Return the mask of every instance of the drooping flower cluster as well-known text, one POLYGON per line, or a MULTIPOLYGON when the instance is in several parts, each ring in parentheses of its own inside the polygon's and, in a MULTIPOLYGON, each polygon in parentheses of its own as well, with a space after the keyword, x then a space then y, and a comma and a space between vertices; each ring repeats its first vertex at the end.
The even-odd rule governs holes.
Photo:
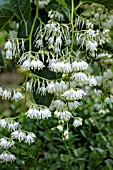
POLYGON ((23 141, 26 143, 30 144, 29 145, 34 142, 35 138, 36 138, 35 134, 31 132, 27 132, 27 135, 24 131, 20 130, 18 130, 13 132, 12 131, 11 135, 13 139, 18 139, 20 142, 23 141))
POLYGON ((5 149, 9 148, 14 146, 14 141, 10 139, 6 138, 1 138, 0 141, 0 147, 4 148, 5 149))
POLYGON ((0 153, 0 160, 4 162, 14 162, 16 159, 15 155, 14 155, 10 153, 5 151, 5 153, 4 151, 1 155, 0 153))
POLYGON ((24 114, 28 116, 26 117, 32 118, 30 119, 35 119, 40 120, 38 119, 43 119, 47 118, 47 120, 50 116, 51 118, 51 113, 48 108, 44 107, 41 107, 41 106, 37 108, 33 107, 35 108, 32 107, 24 114))
POLYGON ((22 93, 19 92, 15 90, 7 89, 3 89, 1 86, 0 89, 0 96, 3 98, 1 99, 10 100, 8 99, 18 101, 23 99, 23 97, 22 93))
POLYGON ((29 51, 28 53, 24 53, 21 57, 18 62, 20 65, 21 66, 26 70, 31 70, 29 69, 34 70, 39 69, 37 70, 43 69, 44 65, 42 61, 41 62, 38 55, 36 56, 32 55, 29 51))
POLYGON ((0 127, 3 128, 7 129, 11 131, 13 131, 17 130, 20 125, 19 124, 19 123, 11 119, 7 119, 9 118, 5 119, 1 119, 0 122, 0 127))
POLYGON ((20 43, 18 39, 12 39, 12 42, 10 39, 6 42, 5 46, 6 54, 6 59, 9 59, 10 60, 20 56, 20 52, 23 53, 25 49, 24 45, 24 41, 25 40, 21 39, 20 43))

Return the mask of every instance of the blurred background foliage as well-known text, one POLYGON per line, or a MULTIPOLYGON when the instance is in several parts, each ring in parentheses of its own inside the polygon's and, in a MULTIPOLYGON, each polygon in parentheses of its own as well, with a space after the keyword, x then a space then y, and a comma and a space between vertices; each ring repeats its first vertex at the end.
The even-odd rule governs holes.
MULTIPOLYGON (((20 120, 21 124, 24 125, 24 129, 32 131, 36 134, 37 137, 36 142, 29 146, 26 144, 18 142, 16 144, 16 148, 12 149, 11 148, 11 152, 18 155, 16 163, 0 163, 0 169, 3 170, 113 170, 113 104, 106 104, 104 109, 106 113, 100 113, 95 109, 94 105, 100 103, 100 104, 104 102, 104 98, 100 97, 90 96, 89 98, 82 100, 82 105, 72 114, 83 118, 83 125, 79 128, 69 127, 71 131, 69 140, 65 141, 61 139, 62 134, 56 129, 51 129, 57 126, 57 120, 52 117, 45 121, 44 120, 39 122, 34 120, 28 119, 24 117, 20 120)), ((21 37, 25 35, 24 23, 15 16, 14 21, 12 21, 1 30, 0 35, 0 86, 9 87, 7 88, 16 87, 22 85, 24 78, 22 71, 15 66, 16 60, 12 61, 6 61, 4 55, 4 51, 2 50, 6 41, 11 35, 21 37), (17 23, 15 26, 15 20, 20 24, 19 32, 17 32, 17 23)), ((21 109, 19 102, 4 101, 0 100, 0 118, 10 117, 15 117, 19 114, 21 109)), ((55 10, 59 7, 64 12, 68 22, 68 17, 66 3, 69 9, 71 6, 71 2, 69 1, 57 0, 55 1, 51 1, 49 5, 44 8, 39 10, 39 14, 46 23, 47 17, 46 19, 47 12, 51 9, 55 10)), ((35 7, 32 3, 32 8, 31 19, 28 20, 28 31, 30 30, 34 16, 35 11, 35 7)), ((5 129, 0 129, 0 137, 7 136, 9 135, 9 132, 4 130, 5 129)), ((89 17, 90 13, 84 12, 82 15, 89 17)), ((113 41, 113 27, 110 33, 111 37, 113 41)), ((32 95, 29 95, 30 100, 34 100, 32 95)), ((75 5, 79 5, 79 1, 75 1, 75 5)), ((113 3, 111 6, 107 3, 107 7, 112 7, 113 3)), ((111 49, 113 44, 111 43, 111 49)), ((104 2, 101 0, 102 4, 104 2)))

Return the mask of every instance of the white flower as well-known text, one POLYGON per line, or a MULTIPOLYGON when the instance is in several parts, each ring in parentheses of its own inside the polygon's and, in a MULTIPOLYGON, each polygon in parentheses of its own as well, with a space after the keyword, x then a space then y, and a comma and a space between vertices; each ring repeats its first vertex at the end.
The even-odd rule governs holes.
POLYGON ((28 115, 26 116, 32 119, 34 118, 37 119, 43 119, 51 117, 51 111, 50 113, 49 109, 45 108, 45 109, 38 110, 34 108, 34 109, 31 108, 24 114, 28 115))
POLYGON ((86 32, 90 35, 88 36, 95 37, 95 31, 91 29, 90 29, 86 32))
POLYGON ((14 131, 18 129, 18 127, 19 123, 17 122, 15 122, 11 120, 12 121, 8 121, 7 124, 7 128, 12 131, 14 131))
POLYGON ((97 59, 105 57, 110 58, 112 57, 112 55, 107 53, 106 51, 106 53, 102 53, 97 55, 96 57, 97 59))
POLYGON ((9 89, 9 91, 7 90, 3 90, 2 94, 2 98, 5 99, 10 99, 11 97, 11 93, 9 89))
POLYGON ((83 72, 80 72, 76 73, 72 75, 72 79, 73 79, 78 82, 82 82, 87 83, 87 78, 86 74, 82 73, 83 72))
POLYGON ((63 72, 64 66, 64 62, 56 62, 58 63, 53 62, 49 67, 52 71, 57 72, 63 72))
POLYGON ((112 97, 108 97, 103 101, 108 104, 110 103, 113 103, 113 96, 112 97))
POLYGON ((51 111, 50 113, 49 109, 43 109, 45 110, 40 110, 42 120, 43 119, 51 117, 51 111))
POLYGON ((104 93, 100 90, 94 89, 94 93, 98 96, 100 96, 104 93))
POLYGON ((72 110, 76 109, 79 105, 80 107, 80 103, 77 101, 73 101, 75 102, 68 102, 68 104, 67 104, 69 109, 72 110))
POLYGON ((14 162, 16 159, 15 155, 5 152, 0 155, 0 160, 6 162, 14 162))
POLYGON ((55 84, 56 83, 52 82, 51 83, 50 82, 46 88, 49 94, 50 93, 54 93, 55 91, 55 84))
POLYGON ((27 82, 26 85, 26 90, 28 91, 32 91, 32 82, 27 82))
POLYGON ((58 87, 60 92, 63 92, 68 89, 67 84, 63 81, 61 81, 59 85, 59 87, 58 87))
POLYGON ((62 95, 66 100, 75 101, 73 100, 78 100, 82 98, 86 95, 84 91, 80 89, 76 91, 72 89, 71 90, 65 91, 63 95, 62 95))
POLYGON ((72 68, 74 71, 78 71, 87 70, 88 66, 88 64, 84 61, 79 62, 75 61, 72 63, 72 68))
POLYGON ((8 50, 12 49, 12 44, 10 40, 8 40, 5 45, 5 49, 8 50))
POLYGON ((63 14, 62 14, 57 11, 55 13, 55 18, 59 20, 57 21, 63 21, 64 19, 64 18, 63 14))
POLYGON ((1 88, 0 86, 0 96, 2 96, 3 90, 2 86, 1 88))
POLYGON ((12 51, 13 50, 8 49, 6 52, 6 59, 12 59, 12 54, 13 56, 12 51))
POLYGON ((106 72, 104 72, 103 77, 105 79, 109 79, 113 78, 113 72, 109 69, 108 68, 106 72))
POLYGON ((82 123, 83 119, 81 118, 77 118, 79 119, 75 119, 73 123, 73 125, 75 128, 82 125, 82 123))
POLYGON ((40 48, 43 47, 43 40, 42 39, 38 39, 37 41, 36 39, 36 47, 40 48))
POLYGON ((93 41, 87 41, 86 46, 86 51, 88 51, 88 50, 92 52, 97 51, 97 45, 98 45, 96 41, 91 42, 93 41))
POLYGON ((38 89, 39 93, 42 93, 40 94, 45 95, 47 90, 45 86, 43 86, 38 89))
POLYGON ((95 78, 97 82, 98 86, 101 86, 103 79, 103 77, 101 76, 95 76, 95 78))
POLYGON ((7 141, 9 140, 5 138, 1 138, 0 141, 0 147, 1 147, 5 149, 6 149, 10 147, 14 146, 14 141, 11 140, 7 141))
POLYGON ((94 78, 96 77, 91 76, 93 77, 88 77, 88 84, 91 86, 97 86, 98 84, 96 79, 94 78))
POLYGON ((14 92, 16 91, 14 90, 13 98, 12 99, 16 101, 24 99, 23 98, 22 93, 18 92, 14 92))
POLYGON ((54 40, 54 36, 52 36, 48 39, 48 43, 53 47, 54 40))
POLYGON ((1 119, 0 121, 0 125, 2 128, 6 128, 8 121, 5 119, 1 119))
POLYGON ((108 109, 103 110, 105 109, 101 109, 99 112, 99 114, 106 114, 110 112, 108 109))
POLYGON ((61 121, 62 122, 67 121, 65 122, 69 121, 69 120, 72 116, 70 112, 69 111, 65 111, 61 112, 63 111, 57 111, 57 109, 54 113, 54 115, 55 117, 60 119, 61 121))
POLYGON ((57 36, 56 41, 55 43, 58 48, 59 46, 59 49, 61 49, 62 41, 60 37, 58 37, 57 36))
POLYGON ((44 66, 43 64, 40 60, 36 59, 38 60, 35 59, 31 61, 31 66, 30 64, 31 69, 35 69, 33 70, 38 69, 39 70, 43 68, 44 66))
POLYGON ((77 87, 78 83, 77 83, 74 81, 69 81, 71 82, 67 82, 68 89, 70 86, 70 88, 74 88, 77 87))
POLYGON ((11 135, 14 139, 18 139, 20 141, 24 140, 26 138, 26 134, 23 132, 19 130, 12 132, 11 135))
POLYGON ((25 142, 29 144, 29 145, 34 142, 34 141, 36 137, 34 133, 30 132, 29 132, 25 139, 25 142))
POLYGON ((64 139, 63 137, 64 140, 68 140, 69 138, 69 131, 67 130, 65 130, 63 134, 64 139))
POLYGON ((68 73, 72 71, 70 63, 65 63, 64 66, 63 73, 68 73))
POLYGON ((25 114, 26 115, 28 115, 26 116, 32 119, 35 118, 37 119, 38 117, 40 120, 41 116, 39 110, 30 108, 25 114))
POLYGON ((59 131, 63 131, 63 126, 62 125, 58 125, 57 128, 59 131))
MULTIPOLYGON (((44 6, 48 4, 50 1, 50 0, 43 1, 41 0, 39 1, 38 2, 38 7, 40 8, 44 8, 44 6)), ((35 4, 37 4, 36 1, 37 0, 35 0, 35 4)))
POLYGON ((28 59, 24 61, 22 65, 23 68, 27 70, 29 70, 31 66, 31 63, 29 59, 28 59))
POLYGON ((57 108, 58 109, 62 109, 66 107, 66 105, 63 101, 59 100, 56 100, 52 102, 53 107, 57 108))
POLYGON ((54 50, 55 53, 59 53, 60 52, 60 48, 59 47, 55 47, 54 50))

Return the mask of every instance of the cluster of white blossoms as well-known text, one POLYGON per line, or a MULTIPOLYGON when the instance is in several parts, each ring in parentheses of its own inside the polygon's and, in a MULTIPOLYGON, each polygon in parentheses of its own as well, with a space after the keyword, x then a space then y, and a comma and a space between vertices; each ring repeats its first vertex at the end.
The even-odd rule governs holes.
MULTIPOLYGON (((95 58, 95 62, 107 56, 108 60, 112 58, 112 55, 107 53, 104 51, 98 51, 98 46, 101 47, 105 42, 109 42, 109 29, 94 29, 95 24, 92 17, 87 19, 77 16, 75 12, 74 16, 75 18, 71 24, 64 23, 65 19, 65 14, 61 13, 59 8, 59 11, 54 11, 52 10, 48 12, 48 17, 51 19, 46 23, 41 22, 41 18, 39 18, 40 24, 37 29, 35 34, 31 36, 35 39, 33 43, 38 50, 32 51, 25 51, 24 43, 24 39, 12 39, 7 41, 5 45, 6 55, 6 59, 18 58, 18 65, 28 72, 29 76, 30 77, 26 77, 25 85, 25 93, 27 93, 26 91, 40 93, 45 101, 46 95, 54 96, 50 105, 48 109, 46 106, 33 104, 30 107, 24 114, 27 118, 34 119, 38 121, 48 119, 54 116, 58 121, 57 129, 62 132, 62 136, 64 140, 69 140, 69 122, 73 120, 72 126, 75 128, 82 126, 83 120, 82 118, 73 116, 76 109, 85 102, 82 102, 83 98, 88 96, 95 95, 98 99, 103 93, 100 89, 97 90, 95 86, 101 87, 104 81, 109 88, 113 83, 113 73, 111 69, 107 69, 104 67, 105 72, 96 74, 93 69, 90 68, 92 63, 90 63, 90 58, 93 59, 95 58), (47 69, 51 76, 51 71, 56 77, 54 78, 46 79, 46 77, 43 73, 43 69, 47 69), (39 76, 41 71, 42 76, 43 77, 39 76), (79 49, 75 52, 74 49, 79 49), (78 54, 80 51, 80 55, 78 54)), ((0 119, 0 127, 5 129, 11 132, 11 138, 4 137, 0 139, 0 147, 7 150, 12 147, 13 149, 16 139, 20 142, 24 142, 30 145, 34 142, 36 137, 33 132, 29 132, 22 130, 20 124, 13 119, 0 119)), ((0 97, 3 99, 9 99, 13 100, 18 101, 23 99, 23 94, 14 90, 8 90, 0 87, 0 97)), ((4 151, 0 156, 0 160, 7 162, 12 162, 16 160, 16 156, 6 151, 4 151)), ((38 2, 35 0, 31 0, 31 4, 32 3, 38 4, 38 8, 42 8, 50 2, 50 0, 38 0, 38 2)), ((93 106, 98 108, 98 114, 104 114, 109 112, 101 107, 103 106, 93 106)), ((113 98, 108 96, 105 100, 105 104, 113 103, 113 98)), ((99 19, 98 12, 94 14, 94 18, 99 19)), ((106 18, 103 13, 100 17, 103 22, 102 17, 106 18)), ((25 100, 28 101, 26 94, 25 95, 25 100)), ((102 64, 101 60, 99 64, 102 64)), ((113 63, 111 60, 110 63, 113 63)))
POLYGON ((5 148, 3 149, 7 149, 11 147, 14 147, 15 142, 11 139, 9 138, 10 139, 6 138, 1 138, 0 141, 0 147, 5 148))
POLYGON ((48 12, 48 17, 50 17, 52 19, 53 18, 57 20, 58 21, 64 21, 64 17, 63 14, 59 13, 61 12, 51 10, 51 11, 48 12))
POLYGON ((48 108, 44 107, 45 108, 41 107, 37 108, 33 107, 35 108, 31 107, 25 114, 26 116, 32 119, 38 119, 36 120, 48 118, 47 119, 50 117, 51 117, 51 113, 48 108))
MULTIPOLYGON (((48 22, 43 28, 43 29, 39 27, 37 29, 36 34, 35 32, 36 37, 35 42, 35 46, 39 49, 43 49, 44 47, 44 42, 46 42, 48 50, 52 50, 55 55, 60 54, 62 47, 65 43, 66 47, 68 45, 71 43, 70 32, 70 28, 65 24, 61 25, 57 22, 54 22, 53 19, 49 21, 48 22)), ((56 17, 61 20, 63 19, 63 15, 57 12, 56 15, 57 13, 56 17)))
POLYGON ((0 160, 4 162, 14 162, 16 159, 15 155, 12 154, 6 151, 5 151, 1 154, 0 155, 0 160))
POLYGON ((64 131, 63 136, 63 140, 68 140, 69 138, 69 130, 68 129, 64 131))
POLYGON ((57 72, 66 73, 64 74, 71 72, 72 70, 71 65, 68 61, 68 63, 64 63, 63 61, 61 62, 53 62, 49 67, 51 71, 57 72))
POLYGON ((57 111, 54 112, 54 116, 57 118, 59 118, 62 123, 69 121, 69 120, 72 116, 70 112, 68 111, 63 111, 63 112, 55 110, 57 111))
POLYGON ((17 130, 19 126, 20 126, 18 122, 14 121, 15 120, 8 118, 10 119, 7 118, 5 119, 1 119, 0 122, 0 127, 3 128, 7 129, 11 131, 13 131, 17 130))
MULTIPOLYGON (((38 3, 38 7, 41 8, 39 9, 44 8, 45 5, 49 5, 47 4, 52 0, 39 0, 38 3)), ((37 0, 33 1, 36 3, 34 4, 37 4, 36 1, 37 0)))
POLYGON ((73 125, 75 128, 82 125, 82 123, 83 119, 81 118, 76 119, 78 118, 76 118, 73 123, 73 125))
POLYGON ((60 92, 60 94, 69 88, 68 87, 68 86, 65 81, 62 80, 61 82, 53 82, 53 81, 47 85, 46 90, 47 88, 47 92, 52 94, 55 93, 57 95, 59 95, 60 92))
POLYGON ((80 45, 81 48, 84 48, 84 46, 86 47, 86 51, 87 51, 91 52, 92 56, 94 56, 94 52, 98 51, 97 50, 98 45, 102 45, 107 41, 109 41, 109 30, 107 29, 103 30, 103 32, 99 30, 93 31, 95 30, 90 29, 88 31, 87 29, 85 33, 84 30, 82 34, 82 32, 79 32, 75 33, 75 36, 77 44, 80 45))
POLYGON ((72 64, 72 69, 75 71, 83 71, 88 69, 88 63, 84 61, 74 61, 72 64))
POLYGON ((36 56, 32 55, 29 51, 28 53, 23 54, 20 58, 18 62, 20 65, 21 66, 26 70, 31 70, 29 69, 33 70, 37 70, 36 69, 40 70, 44 68, 44 65, 42 61, 41 62, 38 55, 36 56))
POLYGON ((66 91, 65 91, 62 96, 65 100, 72 101, 81 99, 87 94, 81 89, 75 90, 71 89, 66 91))
POLYGON ((33 69, 31 70, 35 69, 33 70, 38 69, 39 70, 43 68, 44 66, 44 65, 40 60, 36 59, 31 60, 31 62, 28 58, 28 60, 25 60, 22 65, 23 68, 27 70, 33 69))
POLYGON ((7 89, 9 90, 5 89, 2 89, 4 88, 0 87, 0 95, 2 98, 3 99, 8 100, 6 99, 10 100, 8 99, 18 101, 23 99, 23 97, 22 93, 18 92, 15 90, 7 89))
POLYGON ((30 144, 29 145, 34 142, 34 141, 36 137, 34 133, 30 132, 25 132, 19 129, 19 130, 12 132, 11 135, 13 139, 18 139, 20 142, 23 141, 26 143, 30 144))
POLYGON ((6 150, 6 151, 3 152, 0 156, 0 160, 6 162, 12 162, 16 160, 16 157, 13 155, 9 153, 7 153, 7 150, 10 148, 15 148, 15 143, 14 139, 18 139, 20 142, 23 141, 28 144, 30 145, 30 144, 34 142, 36 137, 34 133, 30 132, 23 131, 20 129, 21 127, 18 122, 17 122, 10 118, 6 118, 8 119, 1 119, 0 122, 0 127, 5 129, 11 131, 11 138, 4 137, 0 139, 0 147, 6 150))
POLYGON ((18 39, 14 40, 15 39, 10 40, 10 39, 6 42, 5 46, 6 54, 6 59, 12 60, 12 59, 17 57, 20 56, 20 52, 23 53, 25 49, 24 44, 24 40, 22 39, 21 38, 20 43, 18 39))

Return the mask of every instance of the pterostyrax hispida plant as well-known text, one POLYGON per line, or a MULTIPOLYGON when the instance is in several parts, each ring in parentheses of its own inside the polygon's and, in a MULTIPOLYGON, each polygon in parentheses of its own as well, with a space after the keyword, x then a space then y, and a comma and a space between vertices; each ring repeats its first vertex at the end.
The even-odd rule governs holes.
MULTIPOLYGON (((27 130, 22 122, 23 118, 28 119, 32 122, 49 121, 51 118, 56 121, 55 127, 51 127, 53 130, 57 128, 60 132, 63 140, 68 140, 70 136, 71 127, 77 128, 77 127, 82 125, 84 121, 82 117, 79 116, 79 108, 83 107, 86 101, 95 96, 96 101, 91 108, 96 108, 99 114, 106 112, 106 105, 113 102, 112 90, 113 82, 113 71, 112 67, 113 63, 113 47, 111 42, 110 31, 113 25, 113 13, 108 4, 100 5, 96 2, 94 3, 82 1, 46 0, 33 1, 26 0, 17 2, 13 0, 3 2, 0 9, 1 15, 0 28, 9 29, 9 35, 6 43, 5 44, 6 60, 15 60, 15 68, 20 68, 25 76, 25 80, 21 86, 17 88, 6 88, 3 84, 0 88, 0 100, 6 100, 19 102, 20 108, 20 113, 14 117, 7 117, 0 120, 0 128, 8 130, 8 135, 4 136, 0 139, 0 145, 3 150, 0 156, 0 161, 11 162, 16 161, 16 156, 9 151, 12 151, 20 142, 24 142, 29 145, 35 142, 36 138, 36 130, 31 129, 31 131, 27 130), (15 23, 15 33, 13 38, 10 27, 15 23)), ((90 122, 94 123, 92 118, 90 118, 90 122)), ((111 4, 112 9, 113 4, 111 4)))

